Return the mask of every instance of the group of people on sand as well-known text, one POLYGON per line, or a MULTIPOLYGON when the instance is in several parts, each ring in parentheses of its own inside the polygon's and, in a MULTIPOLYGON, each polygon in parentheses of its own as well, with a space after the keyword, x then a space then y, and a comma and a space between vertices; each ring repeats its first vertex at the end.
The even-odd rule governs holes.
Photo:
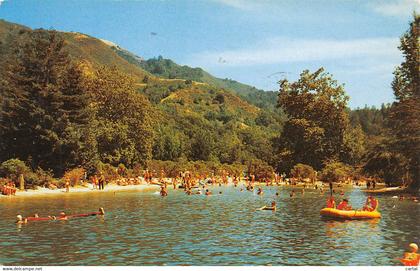
MULTIPOLYGON (((352 206, 349 204, 349 200, 345 198, 341 200, 341 201, 337 206, 333 196, 330 196, 327 200, 327 208, 335 208, 339 210, 345 210, 350 211, 348 210, 353 210, 352 206)), ((363 211, 370 211, 368 212, 376 211, 378 208, 379 204, 378 200, 373 197, 374 196, 369 195, 366 200, 365 204, 362 208, 363 211)))
POLYGON ((16 217, 16 224, 25 224, 31 221, 37 221, 58 220, 67 220, 73 218, 80 217, 84 217, 100 215, 105 215, 105 213, 104 208, 100 207, 97 212, 96 212, 81 214, 68 215, 64 212, 60 212, 58 216, 54 216, 53 214, 52 216, 40 217, 36 212, 33 216, 25 217, 25 219, 22 215, 18 214, 16 217))
POLYGON ((10 196, 11 195, 15 195, 17 190, 15 183, 13 181, 6 179, 4 179, 4 184, 2 185, 0 185, 0 191, 2 195, 6 195, 10 196))
POLYGON ((104 174, 100 173, 99 174, 99 178, 96 174, 91 176, 91 182, 93 186, 94 189, 103 190, 104 190, 105 182, 105 178, 104 174))
POLYGON ((374 180, 370 181, 369 179, 366 183, 366 188, 369 189, 371 188, 374 189, 376 188, 376 181, 374 180))

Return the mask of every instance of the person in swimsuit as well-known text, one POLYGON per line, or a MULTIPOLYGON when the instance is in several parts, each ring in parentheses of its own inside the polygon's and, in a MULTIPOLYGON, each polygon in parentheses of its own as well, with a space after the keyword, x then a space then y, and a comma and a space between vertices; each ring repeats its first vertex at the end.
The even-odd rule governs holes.
POLYGON ((405 252, 404 254, 404 258, 400 259, 399 260, 406 266, 418 266, 420 261, 420 254, 416 252, 418 252, 418 248, 417 244, 413 243, 409 244, 410 252, 405 252))
POLYGON ((63 212, 61 212, 57 218, 59 220, 68 220, 68 219, 67 215, 63 212))
POLYGON ((259 209, 261 210, 269 210, 276 211, 276 202, 274 201, 272 201, 271 206, 264 206, 259 209))
POLYGON ((16 224, 25 224, 27 223, 27 219, 22 217, 22 215, 18 215, 17 214, 16 219, 17 217, 16 224))
POLYGON ((340 210, 352 210, 352 206, 348 204, 348 200, 346 199, 344 199, 338 204, 337 209, 340 210))

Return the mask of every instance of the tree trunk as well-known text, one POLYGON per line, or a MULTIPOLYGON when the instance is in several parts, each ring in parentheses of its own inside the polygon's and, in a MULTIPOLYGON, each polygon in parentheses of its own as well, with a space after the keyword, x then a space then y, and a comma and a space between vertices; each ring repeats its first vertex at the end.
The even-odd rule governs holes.
POLYGON ((25 182, 23 174, 20 174, 19 177, 20 190, 24 190, 25 182))

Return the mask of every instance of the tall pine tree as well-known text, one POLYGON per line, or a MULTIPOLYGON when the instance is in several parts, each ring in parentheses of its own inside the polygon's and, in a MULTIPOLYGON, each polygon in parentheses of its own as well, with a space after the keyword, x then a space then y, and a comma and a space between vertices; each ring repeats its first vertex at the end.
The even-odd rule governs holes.
POLYGON ((410 28, 401 38, 401 43, 399 47, 404 56, 404 61, 394 72, 394 79, 392 83, 392 87, 397 101, 393 103, 391 110, 390 119, 389 123, 392 131, 396 139, 394 146, 396 150, 405 156, 408 160, 408 177, 411 182, 410 186, 414 189, 419 189, 420 185, 420 105, 420 84, 419 80, 420 66, 419 62, 420 60, 419 36, 420 26, 420 16, 414 14, 413 20, 410 24, 410 28))
POLYGON ((8 71, 0 86, 3 96, 0 121, 0 135, 2 139, 0 159, 18 158, 29 162, 33 167, 52 168, 56 174, 61 174, 67 167, 75 166, 84 162, 75 154, 85 147, 86 131, 90 117, 89 102, 82 85, 82 74, 72 62, 64 48, 64 41, 56 31, 35 30, 27 33, 27 38, 23 39, 16 44, 16 49, 9 64, 8 71))

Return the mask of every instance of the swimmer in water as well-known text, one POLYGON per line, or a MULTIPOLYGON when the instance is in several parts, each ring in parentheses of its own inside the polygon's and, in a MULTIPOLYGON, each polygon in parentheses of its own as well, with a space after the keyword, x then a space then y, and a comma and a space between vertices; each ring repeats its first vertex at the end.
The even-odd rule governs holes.
POLYGON ((264 206, 259 209, 261 210, 269 210, 276 211, 276 202, 274 201, 272 201, 271 206, 264 206))
POLYGON ((418 245, 414 243, 409 244, 410 252, 405 252, 404 254, 404 258, 400 259, 399 260, 406 266, 418 266, 420 261, 420 255, 418 252, 418 245))
POLYGON ((293 189, 290 194, 290 196, 291 198, 295 196, 295 192, 293 189))
POLYGON ((103 207, 100 207, 99 210, 99 214, 97 215, 105 215, 105 212, 103 207))
POLYGON ((258 190, 257 194, 259 195, 263 195, 264 192, 263 191, 261 188, 258 188, 258 190))
POLYGON ((222 194, 222 191, 219 191, 219 194, 222 194))
POLYGON ((21 215, 17 215, 16 218, 17 218, 16 223, 17 224, 25 224, 27 223, 27 219, 22 217, 21 215))
POLYGON ((163 197, 167 196, 168 194, 167 190, 165 186, 161 186, 160 195, 163 197))
POLYGON ((68 220, 68 219, 67 215, 63 212, 62 212, 58 215, 60 216, 56 219, 61 220, 68 220))
POLYGON ((279 193, 277 191, 275 195, 278 196, 279 196, 279 193))
POLYGON ((212 193, 207 189, 205 193, 206 196, 212 195, 212 193))

